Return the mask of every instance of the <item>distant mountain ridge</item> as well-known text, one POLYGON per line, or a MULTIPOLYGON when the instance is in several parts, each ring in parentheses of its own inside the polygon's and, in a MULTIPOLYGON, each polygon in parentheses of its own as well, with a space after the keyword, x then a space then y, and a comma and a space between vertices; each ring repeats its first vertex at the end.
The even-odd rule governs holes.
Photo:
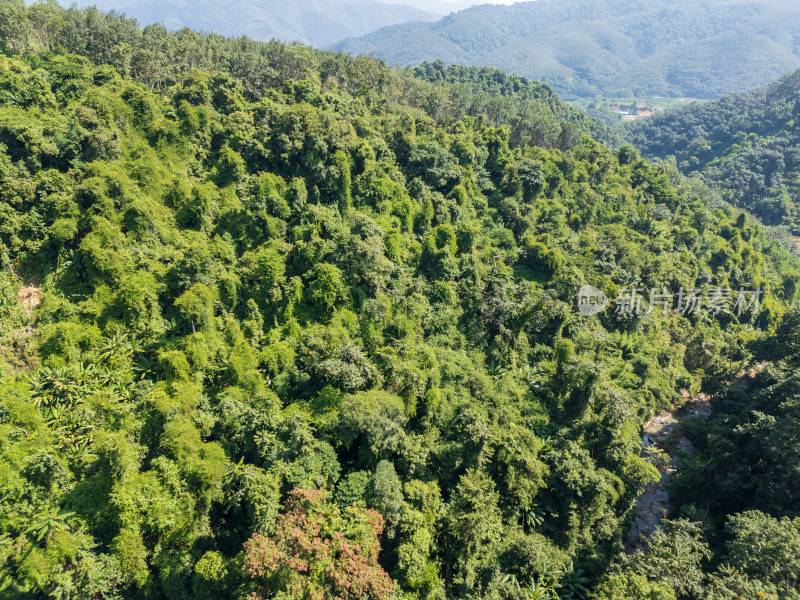
POLYGON ((800 66, 800 6, 776 0, 644 0, 632 3, 626 0, 542 0, 506 6, 482 5, 451 14, 433 23, 408 23, 387 27, 367 35, 333 44, 330 49, 378 56, 391 64, 414 65, 438 59, 451 63, 492 66, 527 77, 545 81, 567 97, 656 95, 714 98, 733 91, 742 91, 763 85, 800 66))
MULTIPOLYGON (((143 26, 160 22, 170 29, 179 29, 185 26, 202 31, 209 31, 231 37, 247 36, 255 40, 264 41, 274 38, 287 42, 298 41, 321 48, 349 36, 358 36, 386 26, 409 21, 433 21, 441 15, 398 3, 392 4, 369 0, 194 0, 77 0, 78 7, 94 6, 103 11, 115 11, 136 19, 143 26)), ((71 0, 60 0, 66 8, 71 4, 71 0)))
MULTIPOLYGON (((443 0, 402 0, 402 4, 414 7, 427 12, 431 12, 442 16, 468 8, 477 5, 485 3, 480 0, 460 0, 453 2, 447 2, 443 0)), ((387 4, 392 4, 392 0, 377 0, 387 4)))

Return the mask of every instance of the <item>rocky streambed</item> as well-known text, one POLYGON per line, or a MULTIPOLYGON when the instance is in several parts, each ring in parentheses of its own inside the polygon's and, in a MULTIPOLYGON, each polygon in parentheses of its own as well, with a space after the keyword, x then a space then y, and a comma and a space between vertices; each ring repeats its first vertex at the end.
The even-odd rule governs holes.
POLYGON ((635 551, 643 547, 647 536, 657 528, 669 512, 670 504, 668 485, 670 480, 680 467, 679 461, 669 453, 681 450, 690 453, 694 451, 691 441, 681 433, 680 425, 689 418, 708 418, 711 413, 710 399, 705 393, 690 397, 687 392, 684 405, 672 412, 663 412, 652 419, 644 426, 642 456, 649 459, 659 470, 662 476, 659 481, 649 484, 639 496, 636 503, 636 518, 629 536, 628 551, 635 551))

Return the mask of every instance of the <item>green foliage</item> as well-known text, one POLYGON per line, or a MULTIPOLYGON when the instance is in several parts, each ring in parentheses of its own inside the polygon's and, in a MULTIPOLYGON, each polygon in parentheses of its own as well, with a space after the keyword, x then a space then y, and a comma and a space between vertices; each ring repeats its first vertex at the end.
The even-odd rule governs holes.
POLYGON ((330 321, 336 308, 345 306, 348 299, 346 286, 340 270, 334 265, 323 263, 315 267, 312 275, 313 279, 306 289, 305 298, 309 311, 318 319, 325 322, 330 321))
MULTIPOLYGON (((796 359, 800 358, 800 307, 795 306, 786 312, 783 316, 776 332, 776 339, 781 344, 780 352, 784 357, 796 359)), ((781 355, 776 353, 776 357, 781 355)))
MULTIPOLYGON (((250 594, 386 597, 390 572, 395 596, 410 598, 584 597, 591 590, 633 595, 637 585, 653 598, 783 585, 769 566, 737 553, 733 572, 714 571, 695 526, 683 525, 652 539, 647 553, 619 572, 610 566, 625 541, 636 495, 657 476, 640 454, 642 427, 653 415, 681 400, 680 390, 721 389, 753 356, 794 360, 792 284, 798 261, 757 224, 647 161, 568 133, 586 121, 539 85, 485 72, 475 81, 426 83, 374 61, 285 46, 137 27, 120 17, 50 6, 53 40, 86 56, 59 50, 0 57, 0 71, 16 87, 30 84, 37 94, 0 107, 0 325, 0 596, 50 598, 246 598, 250 594), (662 311, 582 317, 575 302, 582 285, 598 286, 613 300, 625 288, 761 287, 766 294, 759 311, 715 315, 662 311), (521 87, 511 109, 481 116, 493 98, 502 104, 517 82, 521 87), (529 130, 519 120, 525 104, 542 118, 529 130), (449 103, 467 88, 487 102, 449 103), (351 570, 349 555, 367 570, 351 570)), ((777 516, 796 510, 796 378, 789 362, 767 369, 750 397, 718 396, 709 444, 718 477, 688 462, 674 478, 676 506, 694 502, 687 491, 717 490, 729 513, 756 506, 777 516)), ((8 52, 25 53, 38 30, 22 42, 0 31, 8 52)), ((790 540, 784 520, 775 529, 790 540)))
POLYGON ((772 583, 786 590, 797 589, 800 585, 800 558, 797 554, 797 549, 800 545, 800 520, 785 518, 778 520, 757 511, 750 511, 731 516, 726 527, 730 538, 727 544, 726 560, 741 569, 743 573, 755 579, 772 583))
POLYGON ((702 448, 708 448, 704 460, 692 463, 676 482, 678 497, 682 503, 693 504, 707 502, 720 519, 726 515, 754 508, 774 514, 794 514, 800 505, 800 501, 794 481, 800 448, 796 442, 800 424, 800 382, 795 368, 779 363, 768 366, 751 381, 745 380, 729 388, 715 403, 715 414, 705 427, 695 432, 693 437, 702 448), (692 489, 693 482, 704 480, 704 487, 692 489))
MULTIPOLYGON (((760 89, 732 95, 707 103, 697 103, 632 124, 626 136, 648 156, 667 160, 687 175, 698 171, 703 182, 718 191, 723 199, 750 212, 768 225, 788 227, 795 235, 800 235, 800 208, 796 200, 799 163, 797 159, 796 91, 800 82, 800 72, 795 71, 760 89)), ((748 229, 746 220, 736 225, 746 236, 748 229)))
POLYGON ((636 573, 628 573, 616 572, 605 578, 592 597, 597 600, 675 600, 676 596, 674 591, 667 583, 651 582, 644 576, 636 573))
POLYGON ((340 211, 343 215, 348 213, 352 206, 352 196, 351 192, 352 182, 350 160, 342 151, 337 151, 333 157, 333 166, 339 171, 334 183, 336 203, 340 211))
POLYGON ((615 597, 637 599, 651 599, 692 598, 701 597, 705 578, 703 563, 711 554, 708 545, 704 540, 699 524, 686 521, 666 521, 648 539, 647 549, 622 558, 616 569, 604 577, 596 595, 598 599, 615 597))

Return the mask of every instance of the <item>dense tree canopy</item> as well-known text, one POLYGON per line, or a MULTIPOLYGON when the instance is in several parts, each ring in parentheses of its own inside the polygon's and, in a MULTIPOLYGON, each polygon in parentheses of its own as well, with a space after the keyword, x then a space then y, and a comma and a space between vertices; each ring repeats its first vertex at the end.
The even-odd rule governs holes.
MULTIPOLYGON (((788 519, 777 520, 794 502, 786 469, 781 505, 732 519, 727 559, 742 575, 709 567, 709 542, 698 523, 679 519, 634 560, 620 560, 638 492, 659 474, 640 454, 642 424, 681 399, 680 390, 720 389, 774 336, 791 329, 799 262, 784 246, 728 205, 706 202, 705 192, 626 147, 615 153, 587 137, 555 145, 512 135, 514 124, 448 108, 425 111, 396 92, 402 87, 454 94, 446 82, 432 87, 371 61, 345 59, 336 79, 322 67, 338 57, 275 44, 259 47, 272 74, 259 82, 217 62, 146 76, 100 46, 101 36, 82 37, 80 54, 45 46, 40 30, 4 34, 0 66, 0 510, 0 591, 8 598, 375 598, 570 598, 651 589, 651 597, 706 597, 715 586, 795 586, 795 568, 750 555, 743 549, 765 519, 787 544, 795 539, 788 519), (745 311, 622 310, 582 317, 577 308, 578 291, 588 283, 615 300, 636 287, 678 296, 683 288, 764 290, 759 307, 745 311), (294 78, 278 64, 299 54, 294 78)), ((184 33, 165 36, 182 65, 193 44, 233 49, 238 42, 184 33)), ((40 10, 74 20, 107 19, 90 10, 61 12, 51 5, 36 5, 24 25, 40 10)), ((560 127, 574 121, 562 111, 553 117, 560 127)), ((161 33, 129 29, 136 40, 161 33)))
MULTIPOLYGON (((135 21, 117 13, 102 13, 93 8, 82 10, 61 8, 53 2, 41 2, 26 8, 23 0, 4 0, 0 5, 0 47, 11 53, 41 52, 60 47, 89 58, 94 62, 113 65, 122 74, 158 90, 173 84, 183 84, 193 69, 225 73, 241 83, 240 92, 246 100, 259 100, 269 89, 280 88, 287 79, 306 80, 307 89, 336 87, 364 100, 369 108, 398 104, 421 109, 437 121, 456 120, 465 115, 478 116, 492 123, 506 123, 535 143, 549 147, 575 144, 581 135, 598 126, 581 113, 569 107, 545 84, 524 81, 496 71, 487 75, 484 70, 476 69, 464 80, 472 85, 452 86, 431 85, 442 78, 432 78, 421 72, 415 78, 389 68, 381 61, 316 50, 300 44, 287 45, 274 41, 263 43, 243 37, 233 39, 211 34, 200 34, 187 28, 172 32, 157 24, 141 29, 135 21), (502 81, 502 97, 496 94, 498 81, 502 81), (538 123, 522 123, 537 114, 538 123)), ((36 87, 26 87, 19 92, 27 98, 36 91, 36 87)))
POLYGON ((697 171, 706 183, 718 190, 726 201, 746 209, 763 220, 767 225, 787 225, 796 235, 800 235, 800 203, 798 199, 798 176, 800 172, 799 138, 796 123, 800 110, 797 97, 800 86, 800 70, 766 87, 746 93, 731 95, 717 101, 695 104, 633 123, 627 133, 628 139, 649 157, 664 159, 673 156, 679 169, 687 175, 697 171))

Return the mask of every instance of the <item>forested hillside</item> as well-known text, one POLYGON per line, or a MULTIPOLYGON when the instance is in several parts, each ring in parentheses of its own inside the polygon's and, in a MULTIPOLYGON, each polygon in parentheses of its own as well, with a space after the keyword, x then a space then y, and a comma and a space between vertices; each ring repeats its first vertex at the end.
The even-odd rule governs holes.
POLYGON ((195 0, 191 2, 176 0, 78 0, 75 4, 70 0, 63 0, 59 3, 68 8, 74 4, 80 7, 95 7, 104 12, 114 11, 136 19, 141 25, 161 24, 172 30, 189 27, 195 30, 237 37, 245 35, 254 40, 268 41, 274 38, 287 42, 298 41, 320 47, 329 45, 346 37, 363 35, 383 27, 410 21, 419 22, 436 20, 441 13, 404 5, 402 1, 392 2, 380 2, 376 0, 262 0, 258 2, 243 0, 195 0))
POLYGON ((800 114, 800 71, 796 71, 763 88, 745 93, 731 95, 714 102, 695 104, 630 124, 627 138, 651 158, 675 157, 679 169, 686 174, 699 171, 706 182, 720 191, 727 201, 748 210, 770 225, 787 225, 800 236, 800 129, 796 120, 800 114))
MULTIPOLYGON (((738 371, 793 340, 800 263, 781 241, 677 172, 642 160, 630 145, 614 153, 583 135, 591 124, 534 83, 500 97, 477 71, 457 83, 428 83, 375 62, 274 43, 261 44, 147 28, 97 13, 3 4, 0 66, 0 594, 4 598, 180 599, 649 598, 797 597, 796 559, 797 512, 787 461, 778 461, 787 497, 749 513, 750 501, 719 512, 720 528, 691 503, 652 537, 646 551, 624 555, 636 495, 660 474, 640 453, 642 424, 689 393, 723 390, 738 371), (735 290, 719 310, 635 310, 630 288, 656 289, 664 299, 698 287, 705 302, 717 290, 735 290), (576 304, 583 285, 593 285, 613 300, 607 311, 583 317, 576 304), (761 288, 761 302, 736 311, 736 290, 761 288), (772 531, 769 559, 747 550, 761 531, 772 531), (521 118, 533 103, 539 121, 521 118)), ((797 451, 781 429, 782 450, 797 451)))
MULTIPOLYGON (((280 87, 286 79, 307 79, 339 86, 353 96, 364 94, 368 101, 384 106, 398 104, 422 109, 435 120, 453 120, 465 115, 479 116, 489 123, 509 124, 511 138, 567 148, 579 139, 581 134, 593 132, 600 125, 585 114, 568 106, 545 84, 527 83, 516 91, 509 89, 501 95, 495 93, 495 84, 485 78, 478 84, 441 86, 436 78, 422 77, 415 79, 388 68, 380 61, 318 51, 301 45, 285 45, 277 42, 261 43, 244 38, 232 39, 213 34, 203 35, 187 28, 172 33, 158 24, 140 28, 136 21, 114 13, 104 14, 90 8, 85 10, 63 9, 52 3, 38 3, 26 9, 22 0, 1 0, 0 5, 0 43, 7 53, 43 52, 58 47, 87 57, 95 63, 113 65, 122 74, 158 90, 182 82, 194 68, 223 73, 237 79, 249 99, 260 99, 271 88, 280 87), (532 98, 543 102, 530 103, 532 98)), ((509 78, 504 74, 494 72, 497 78, 509 78)))
POLYGON ((763 85, 800 66, 800 8, 796 3, 777 0, 645 0, 634 2, 623 0, 542 0, 505 6, 477 6, 431 23, 400 24, 335 44, 332 48, 354 54, 376 55, 393 65, 414 65, 439 59, 447 63, 494 66, 512 73, 545 81, 568 98, 669 96, 680 97, 715 98, 731 92, 748 90, 763 85))

